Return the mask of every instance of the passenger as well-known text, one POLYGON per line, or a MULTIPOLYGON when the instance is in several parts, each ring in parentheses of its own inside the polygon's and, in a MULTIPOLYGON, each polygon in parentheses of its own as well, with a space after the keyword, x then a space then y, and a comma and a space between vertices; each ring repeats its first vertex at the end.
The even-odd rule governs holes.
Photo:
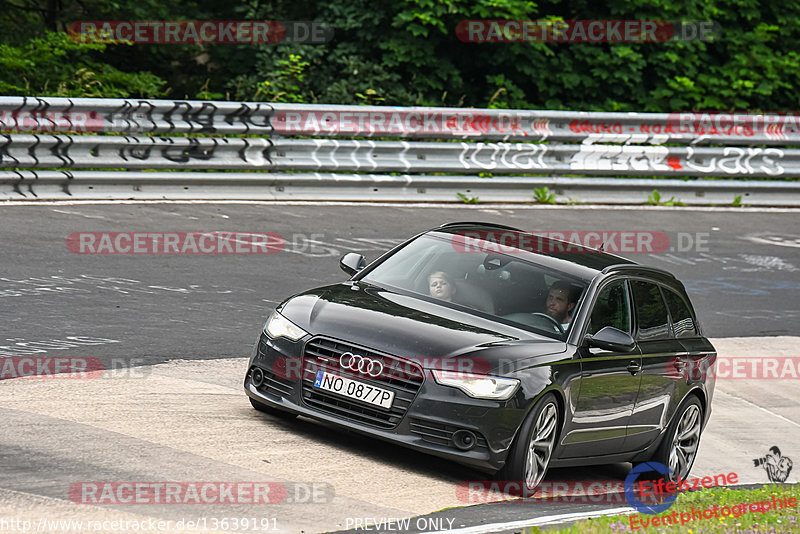
POLYGON ((572 313, 577 301, 575 294, 571 286, 568 282, 561 280, 553 283, 550 287, 546 301, 545 312, 547 315, 558 321, 564 331, 567 331, 572 320, 572 313))
POLYGON ((450 302, 455 294, 456 292, 456 287, 451 277, 445 272, 440 271, 434 273, 429 276, 429 288, 430 296, 450 302))

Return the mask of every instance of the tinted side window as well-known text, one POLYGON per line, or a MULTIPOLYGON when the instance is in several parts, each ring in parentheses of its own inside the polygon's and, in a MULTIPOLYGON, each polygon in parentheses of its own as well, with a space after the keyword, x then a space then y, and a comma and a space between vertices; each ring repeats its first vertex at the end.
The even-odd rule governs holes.
POLYGON ((630 312, 627 285, 624 280, 618 280, 607 285, 600 292, 594 306, 592 313, 588 332, 593 335, 606 326, 611 326, 630 334, 630 312))
POLYGON ((684 337, 695 337, 698 335, 692 315, 685 301, 676 293, 668 289, 664 288, 663 293, 668 305, 673 324, 673 330, 675 337, 679 338, 684 337))
POLYGON ((660 292, 658 285, 649 282, 639 281, 632 281, 632 289, 638 322, 638 330, 637 339, 644 341, 667 338, 669 333, 667 310, 660 292))

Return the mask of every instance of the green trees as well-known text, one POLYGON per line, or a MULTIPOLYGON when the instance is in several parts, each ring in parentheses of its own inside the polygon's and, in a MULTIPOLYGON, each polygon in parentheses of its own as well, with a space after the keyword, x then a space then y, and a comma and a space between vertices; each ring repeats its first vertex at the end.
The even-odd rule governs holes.
POLYGON ((18 96, 102 97, 115 98, 137 96, 157 97, 165 94, 162 89, 166 82, 154 74, 147 72, 125 72, 94 57, 93 52, 102 53, 106 48, 105 44, 73 42, 64 32, 45 31, 41 37, 34 37, 21 46, 0 43, 0 94, 18 96))
POLYGON ((494 0, 329 0, 325 2, 260 0, 219 3, 203 0, 162 3, 155 0, 93 0, 49 2, 45 10, 32 0, 0 0, 0 93, 18 95, 201 98, 349 104, 430 105, 621 111, 746 110, 798 110, 800 95, 795 89, 800 79, 800 3, 796 0, 758 0, 678 2, 671 0, 550 1, 494 0), (75 20, 267 20, 324 21, 334 27, 334 38, 325 44, 99 44, 71 42, 63 32, 75 20), (460 41, 455 32, 459 23, 469 19, 658 20, 714 21, 722 31, 714 41, 680 41, 629 43, 476 43, 460 41))

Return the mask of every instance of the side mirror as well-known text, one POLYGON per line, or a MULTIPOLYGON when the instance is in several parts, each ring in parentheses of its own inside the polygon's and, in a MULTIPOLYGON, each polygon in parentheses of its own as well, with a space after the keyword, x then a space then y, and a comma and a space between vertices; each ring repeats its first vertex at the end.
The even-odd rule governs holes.
POLYGON ((631 352, 635 347, 635 341, 630 335, 614 327, 606 326, 593 335, 587 334, 585 339, 590 347, 595 347, 606 350, 617 352, 631 352))
POLYGON ((351 252, 342 256, 339 261, 340 267, 344 272, 351 276, 355 275, 359 271, 363 269, 367 264, 366 259, 360 254, 351 252))

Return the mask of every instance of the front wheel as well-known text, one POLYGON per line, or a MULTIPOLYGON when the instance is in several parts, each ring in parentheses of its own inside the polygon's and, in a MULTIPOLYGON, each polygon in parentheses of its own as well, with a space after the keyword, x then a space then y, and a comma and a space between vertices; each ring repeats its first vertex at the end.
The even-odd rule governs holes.
POLYGON ((557 402, 554 394, 547 394, 538 401, 522 426, 507 459, 505 466, 498 474, 501 479, 519 482, 524 493, 530 493, 538 486, 545 477, 555 445, 560 425, 560 420, 557 402))
POLYGON ((679 478, 685 480, 691 469, 697 453, 703 422, 703 410, 699 399, 693 395, 681 405, 668 429, 667 434, 651 460, 663 464, 669 468, 669 481, 675 482, 679 478))

